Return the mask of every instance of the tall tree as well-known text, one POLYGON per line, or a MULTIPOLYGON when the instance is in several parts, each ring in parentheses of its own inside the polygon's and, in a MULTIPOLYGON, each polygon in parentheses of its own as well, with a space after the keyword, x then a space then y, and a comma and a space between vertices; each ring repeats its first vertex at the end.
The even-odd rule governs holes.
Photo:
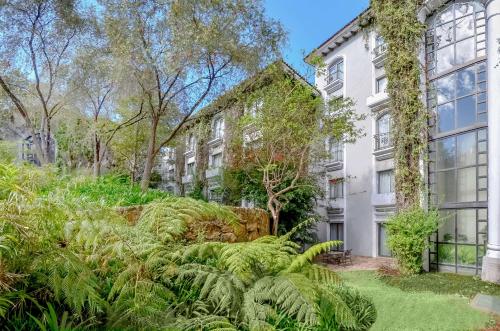
POLYGON ((43 164, 53 161, 52 148, 52 123, 55 116, 64 106, 65 82, 67 67, 83 24, 78 12, 76 0, 6 0, 0 8, 0 61, 3 69, 0 73, 0 86, 13 104, 34 140, 35 150, 39 160, 43 164))
POLYGON ((233 168, 249 172, 249 176, 254 176, 255 168, 260 174, 263 187, 267 194, 267 207, 273 219, 272 233, 277 235, 280 212, 287 203, 287 194, 308 185, 309 166, 312 161, 317 161, 326 157, 325 142, 331 137, 346 141, 352 141, 362 132, 355 127, 355 122, 362 118, 352 110, 353 103, 349 100, 336 99, 326 103, 314 89, 285 67, 280 61, 269 67, 259 75, 255 84, 258 88, 246 99, 245 114, 238 120, 235 138, 232 143, 232 150, 236 156, 233 168))
POLYGON ((141 185, 144 190, 148 187, 155 159, 162 148, 172 141, 187 119, 209 99, 231 84, 229 80, 239 78, 239 74, 256 68, 268 58, 276 55, 284 37, 283 30, 277 22, 265 18, 261 1, 249 0, 189 0, 185 1, 173 0, 155 0, 127 2, 117 0, 102 2, 106 9, 107 27, 117 61, 121 61, 127 79, 136 82, 138 93, 145 99, 145 109, 148 113, 150 134, 141 185), (160 123, 166 127, 166 134, 162 137, 158 134, 160 123))
POLYGON ((119 102, 129 102, 130 97, 126 96, 126 91, 121 91, 123 98, 119 100, 119 91, 117 91, 117 76, 113 73, 120 68, 114 64, 105 40, 94 34, 92 42, 79 49, 79 54, 76 58, 71 80, 74 100, 83 115, 88 120, 92 138, 93 162, 93 175, 98 178, 101 174, 102 163, 105 158, 112 140, 118 131, 143 119, 143 103, 139 103, 133 112, 119 112, 119 102))

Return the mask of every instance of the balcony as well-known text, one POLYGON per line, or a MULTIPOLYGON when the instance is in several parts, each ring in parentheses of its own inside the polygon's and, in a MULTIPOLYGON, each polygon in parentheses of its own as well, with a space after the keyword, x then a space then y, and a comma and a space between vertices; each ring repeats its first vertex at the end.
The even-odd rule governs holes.
POLYGON ((327 76, 327 84, 325 88, 325 89, 328 94, 331 94, 339 90, 343 87, 343 80, 344 79, 331 76, 327 76))
POLYGON ((343 160, 339 159, 335 160, 331 159, 324 162, 324 166, 326 171, 329 172, 340 170, 343 168, 343 160))
POLYGON ((377 46, 373 49, 373 60, 372 60, 376 68, 381 68, 384 64, 386 58, 388 47, 386 43, 384 43, 377 46))
POLYGON ((391 133, 380 133, 382 134, 377 134, 374 136, 375 144, 375 149, 374 154, 376 158, 377 161, 389 159, 393 157, 393 152, 394 148, 393 143, 393 138, 391 133))
POLYGON ((186 176, 182 176, 182 184, 186 184, 194 182, 193 181, 193 175, 184 175, 186 176))
POLYGON ((206 170, 205 175, 207 179, 208 179, 221 176, 222 172, 222 169, 219 167, 215 168, 210 168, 206 170))

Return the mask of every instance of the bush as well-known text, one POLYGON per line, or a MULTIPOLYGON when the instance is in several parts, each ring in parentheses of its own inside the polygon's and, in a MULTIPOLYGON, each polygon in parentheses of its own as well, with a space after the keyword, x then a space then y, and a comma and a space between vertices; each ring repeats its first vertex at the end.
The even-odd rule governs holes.
POLYGON ((0 324, 8 329, 36 330, 46 328, 53 330, 75 325, 76 329, 115 330, 267 330, 283 326, 296 330, 366 330, 373 324, 376 314, 372 302, 342 284, 338 276, 332 270, 311 263, 315 256, 330 249, 339 242, 321 243, 300 254, 296 243, 290 241, 291 234, 280 237, 268 236, 246 243, 199 242, 187 244, 181 239, 187 223, 218 219, 230 225, 238 219, 228 207, 191 199, 169 196, 146 206, 136 226, 129 226, 111 207, 113 199, 104 200, 98 193, 100 187, 106 191, 105 197, 114 192, 123 192, 124 182, 119 178, 104 178, 98 181, 83 180, 68 194, 67 183, 49 193, 40 194, 40 188, 46 188, 48 176, 39 176, 49 170, 0 166, 0 300, 0 324), (120 188, 113 192, 109 187, 120 188), (33 325, 33 321, 44 325, 33 325))
POLYGON ((401 212, 391 218, 387 224, 388 240, 388 245, 398 262, 400 270, 403 274, 416 274, 422 271, 422 259, 424 251, 429 247, 428 237, 437 230, 439 217, 437 211, 426 212, 421 207, 414 207, 406 211, 401 212))
POLYGON ((106 175, 96 179, 88 177, 80 177, 75 179, 68 184, 68 193, 75 197, 84 198, 94 202, 101 202, 108 206, 127 206, 145 204, 157 199, 169 196, 169 193, 155 189, 149 189, 145 192, 142 191, 139 185, 130 182, 128 176, 120 175, 106 175))

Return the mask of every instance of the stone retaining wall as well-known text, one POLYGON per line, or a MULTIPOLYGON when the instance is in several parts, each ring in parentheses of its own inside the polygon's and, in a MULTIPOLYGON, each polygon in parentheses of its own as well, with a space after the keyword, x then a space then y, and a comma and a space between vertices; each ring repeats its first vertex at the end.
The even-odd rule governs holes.
MULTIPOLYGON (((240 224, 234 225, 230 225, 220 220, 216 220, 208 222, 197 222, 188 224, 188 229, 185 234, 185 238, 191 241, 196 240, 199 236, 203 236, 207 241, 240 242, 251 241, 263 236, 270 234, 269 228, 270 224, 269 216, 265 210, 256 208, 250 208, 230 207, 233 212, 239 216, 240 220, 240 224)), ((123 207, 116 208, 116 211, 126 219, 129 225, 135 225, 140 217, 143 209, 142 205, 137 206, 123 207)))

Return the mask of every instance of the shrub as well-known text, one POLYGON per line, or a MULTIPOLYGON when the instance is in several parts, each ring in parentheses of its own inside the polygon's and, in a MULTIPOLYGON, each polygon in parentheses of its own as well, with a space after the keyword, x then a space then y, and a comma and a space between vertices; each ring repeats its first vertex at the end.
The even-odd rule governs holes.
POLYGON ((388 240, 388 245, 398 262, 400 269, 403 274, 415 274, 421 272, 423 260, 422 262, 423 253, 429 247, 428 237, 437 230, 439 217, 437 211, 426 212, 421 207, 415 207, 399 213, 392 217, 387 224, 388 240))
POLYGON ((145 208, 136 226, 129 226, 109 205, 109 201, 87 198, 94 195, 87 192, 84 198, 64 188, 40 196, 39 189, 45 185, 46 176, 29 176, 30 171, 45 171, 34 169, 5 167, 0 174, 0 325, 29 330, 66 326, 81 326, 77 329, 118 330, 267 330, 287 327, 297 330, 366 330, 373 324, 376 314, 373 303, 345 286, 333 271, 312 263, 313 257, 341 243, 333 241, 319 244, 300 254, 298 245, 290 240, 291 234, 279 237, 269 236, 246 243, 203 242, 184 244, 180 237, 188 222, 201 222, 215 218, 223 220, 229 225, 238 220, 228 207, 186 198, 168 197, 155 201, 145 208), (44 325, 32 326, 37 320, 44 325), (89 322, 96 327, 84 327, 89 322))
POLYGON ((126 206, 146 204, 160 198, 169 196, 169 193, 155 189, 149 189, 145 192, 142 191, 139 185, 130 182, 128 176, 118 175, 106 175, 96 179, 88 177, 80 177, 72 180, 68 185, 68 193, 74 197, 85 198, 94 202, 101 202, 108 206, 126 206))

